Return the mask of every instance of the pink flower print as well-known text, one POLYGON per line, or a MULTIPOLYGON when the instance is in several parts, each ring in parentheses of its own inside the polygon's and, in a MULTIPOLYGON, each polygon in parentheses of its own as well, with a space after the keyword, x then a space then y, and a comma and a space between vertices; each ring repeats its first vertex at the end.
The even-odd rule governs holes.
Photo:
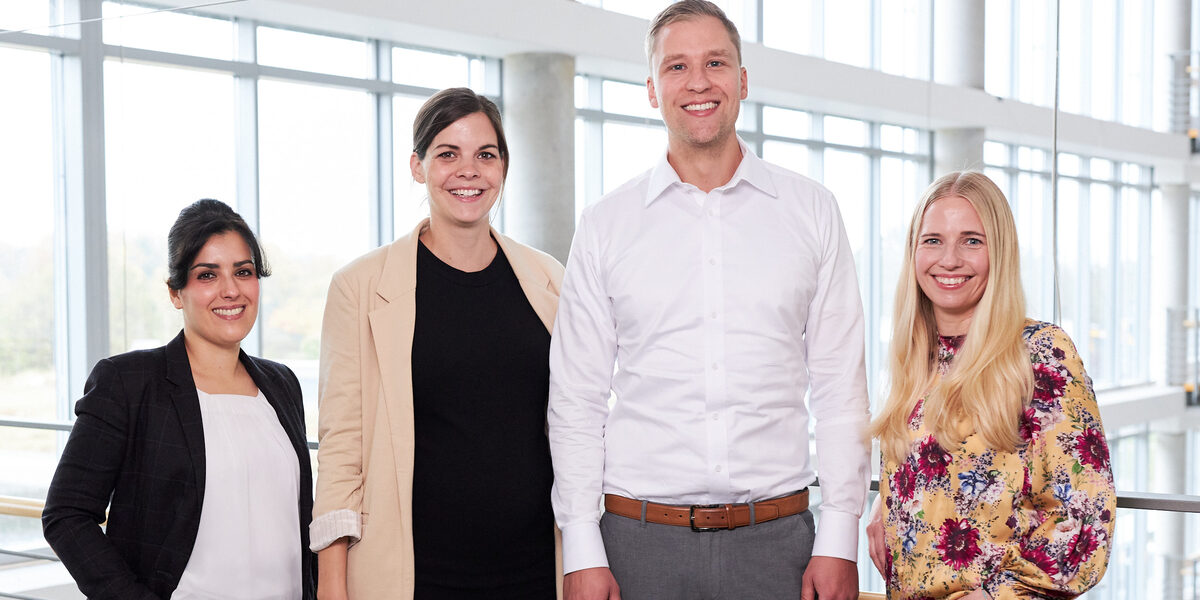
POLYGON ((947 519, 943 522, 938 539, 935 545, 943 562, 957 570, 963 569, 982 553, 978 543, 980 536, 979 531, 972 526, 968 520, 947 519))

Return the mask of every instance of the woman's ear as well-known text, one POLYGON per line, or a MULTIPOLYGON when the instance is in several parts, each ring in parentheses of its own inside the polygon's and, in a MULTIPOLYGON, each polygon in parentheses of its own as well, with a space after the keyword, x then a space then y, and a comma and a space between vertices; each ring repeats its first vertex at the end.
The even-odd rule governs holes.
POLYGON ((418 183, 425 184, 425 177, 423 165, 416 152, 413 152, 410 158, 410 167, 413 179, 418 183))

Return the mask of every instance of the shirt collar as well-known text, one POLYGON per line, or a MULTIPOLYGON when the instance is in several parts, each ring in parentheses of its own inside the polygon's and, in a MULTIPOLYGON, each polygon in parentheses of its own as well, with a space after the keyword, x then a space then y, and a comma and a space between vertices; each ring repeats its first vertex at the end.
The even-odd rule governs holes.
MULTIPOLYGON (((739 135, 737 139, 742 152, 742 160, 730 180, 718 188, 733 189, 743 181, 772 197, 778 195, 765 162, 754 154, 739 135)), ((663 195, 671 186, 685 186, 674 169, 667 160, 667 154, 665 150, 650 174, 645 201, 647 207, 663 195)))

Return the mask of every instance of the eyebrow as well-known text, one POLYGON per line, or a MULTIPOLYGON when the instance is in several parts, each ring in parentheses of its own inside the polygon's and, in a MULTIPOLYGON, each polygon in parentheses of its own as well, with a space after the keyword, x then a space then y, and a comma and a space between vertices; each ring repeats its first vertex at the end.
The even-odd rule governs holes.
MULTIPOLYGON (((445 148, 457 151, 462 150, 459 146, 452 144, 442 143, 444 144, 439 144, 434 147, 435 150, 439 148, 445 148)), ((496 144, 486 144, 479 147, 479 150, 490 149, 494 149, 499 150, 498 145, 496 144)))
MULTIPOLYGON (((728 59, 732 56, 732 53, 724 49, 708 51, 705 55, 706 59, 716 57, 728 59)), ((663 57, 660 62, 664 65, 686 58, 689 55, 681 53, 677 53, 663 57)))
MULTIPOLYGON (((212 263, 198 263, 194 265, 188 270, 194 270, 198 268, 206 268, 215 269, 219 268, 219 265, 212 263)), ((249 264, 252 265, 254 260, 248 259, 244 260, 233 263, 232 267, 237 267, 249 264)))

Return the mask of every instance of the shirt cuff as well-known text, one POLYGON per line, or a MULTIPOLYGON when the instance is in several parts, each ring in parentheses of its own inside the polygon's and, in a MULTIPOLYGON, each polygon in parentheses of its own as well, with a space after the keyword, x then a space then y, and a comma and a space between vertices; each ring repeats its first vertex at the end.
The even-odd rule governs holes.
POLYGON ((563 573, 566 574, 584 569, 596 567, 609 567, 604 546, 598 523, 594 522, 587 522, 573 525, 562 529, 563 565, 563 573))
POLYGON ((853 562, 857 562, 858 544, 859 518, 853 514, 829 510, 821 510, 813 550, 813 556, 826 556, 844 559, 853 562))
POLYGON ((360 515, 355 511, 347 509, 339 509, 324 514, 312 520, 310 524, 310 550, 314 553, 324 549, 342 537, 348 537, 350 544, 356 543, 361 537, 361 522, 360 515))

